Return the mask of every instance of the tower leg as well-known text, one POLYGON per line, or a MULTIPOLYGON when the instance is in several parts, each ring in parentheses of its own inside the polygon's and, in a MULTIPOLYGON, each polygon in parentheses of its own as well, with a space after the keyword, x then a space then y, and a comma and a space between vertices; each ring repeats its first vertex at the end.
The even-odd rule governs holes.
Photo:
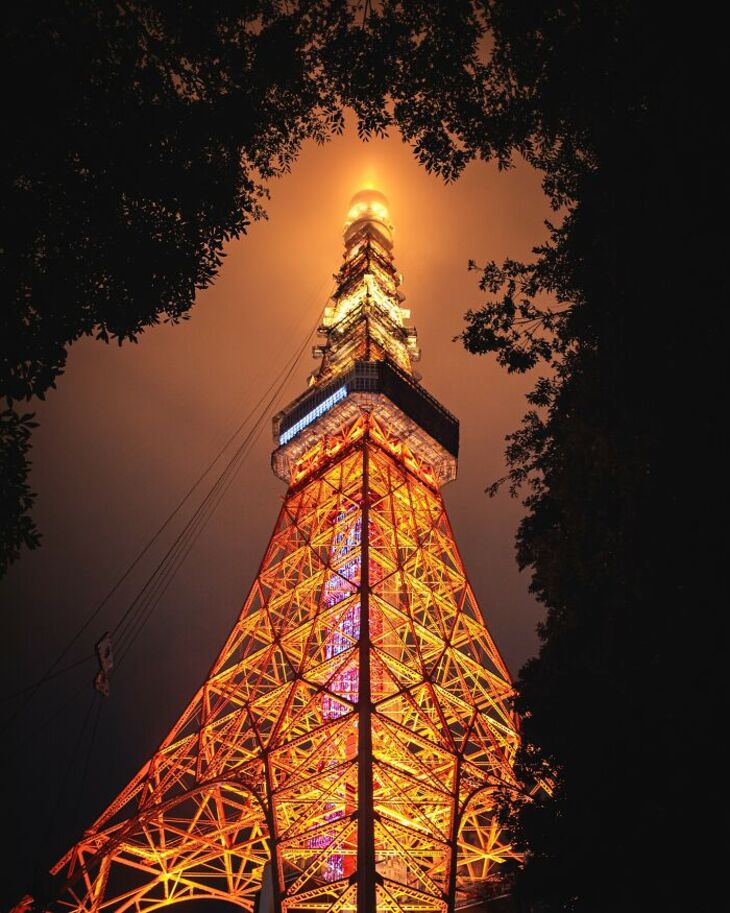
POLYGON ((370 527, 369 496, 369 455, 367 446, 362 448, 363 473, 362 502, 361 583, 360 635, 359 639, 358 746, 358 847, 357 910, 376 910, 376 875, 373 786, 372 701, 370 665, 370 652, 371 648, 370 631, 369 531, 370 527))

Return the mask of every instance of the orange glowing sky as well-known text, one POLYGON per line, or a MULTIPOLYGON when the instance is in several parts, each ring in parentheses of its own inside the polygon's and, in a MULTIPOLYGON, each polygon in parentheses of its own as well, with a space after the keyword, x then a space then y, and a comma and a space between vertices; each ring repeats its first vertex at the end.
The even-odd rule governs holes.
MULTIPOLYGON (((73 347, 66 373, 38 411, 32 482, 39 494, 36 516, 45 538, 41 550, 23 555, 0 589, 10 627, 4 687, 12 691, 37 677, 104 594, 314 326, 324 306, 342 255, 341 230, 350 197, 363 186, 377 187, 387 195, 395 231, 395 257, 423 353, 422 382, 461 422, 460 477, 443 491, 462 556, 491 631, 513 674, 536 647, 535 624, 541 613, 527 591, 529 579, 516 571, 513 540, 522 507, 505 493, 492 501, 483 493, 486 485, 504 473, 504 436, 518 426, 532 378, 508 376, 489 358, 471 356, 452 338, 461 331, 464 311, 483 302, 476 275, 466 270, 468 260, 523 258, 547 237, 543 220, 551 215, 536 173, 524 165, 501 175, 493 165, 473 163, 457 183, 447 186, 421 169, 398 136, 362 144, 353 129, 323 148, 308 144, 290 174, 272 184, 267 220, 253 225, 248 235, 229 245, 227 259, 214 286, 200 294, 190 320, 177 327, 164 326, 145 333, 139 345, 120 348, 85 340, 73 347)), ((112 694, 101 721, 93 787, 83 796, 81 817, 92 815, 117 791, 159 741, 200 682, 240 608, 271 533, 285 487, 268 468, 272 441, 269 420, 237 479, 112 683, 112 694)), ((145 577, 136 573, 81 642, 80 653, 91 652, 96 638, 115 623, 145 577)), ((65 711, 64 728, 53 724, 40 735, 61 759, 85 709, 85 697, 65 711)), ((29 706, 20 734, 50 713, 68 685, 62 679, 29 706)), ((276 409, 298 395, 314 363, 307 354, 298 365, 276 409)), ((74 679, 75 687, 94 671, 89 666, 74 679)), ((62 773, 54 771, 47 786, 50 795, 62 773)), ((151 568, 162 553, 157 547, 144 567, 151 568)), ((19 768, 16 777, 33 775, 19 768)))

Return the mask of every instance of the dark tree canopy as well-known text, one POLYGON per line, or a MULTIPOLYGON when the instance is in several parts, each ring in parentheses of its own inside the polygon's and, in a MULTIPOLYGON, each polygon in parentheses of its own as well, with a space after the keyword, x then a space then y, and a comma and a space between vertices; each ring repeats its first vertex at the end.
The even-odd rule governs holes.
POLYGON ((303 47, 303 36, 293 17, 275 14, 266 3, 173 3, 59 2, 36 5, 14 5, 5 15, 3 62, 6 82, 19 90, 6 93, 6 121, 12 125, 4 148, 2 222, 5 265, 2 275, 3 325, 2 392, 14 399, 43 393, 63 368, 67 344, 87 333, 102 339, 133 340, 146 327, 162 320, 177 321, 188 313, 196 290, 208 286, 220 266, 223 244, 258 215, 263 181, 287 167, 305 136, 324 135, 340 116, 327 107, 303 47))
MULTIPOLYGON (((0 298, 0 395, 6 402, 9 427, 15 402, 44 395, 63 370, 69 345, 85 334, 106 341, 135 341, 147 326, 186 318, 197 291, 211 284, 222 262, 224 244, 262 214, 267 181, 288 168, 306 138, 322 141, 343 128, 343 106, 355 108, 362 136, 379 133, 397 121, 422 163, 448 177, 456 176, 471 154, 452 135, 457 112, 478 114, 483 108, 476 52, 482 27, 469 3, 454 3, 440 10, 428 4, 386 4, 381 14, 346 0, 319 3, 267 0, 215 0, 208 2, 58 0, 39 4, 14 4, 5 8, 1 44, 6 122, 0 206, 0 298)), ((3 519, 0 541, 0 574, 21 543, 32 545, 38 540, 27 512, 33 498, 27 493, 3 519)), ((15 461, 28 468, 20 437, 6 438, 15 442, 15 461)))
MULTIPOLYGON (((694 910, 707 875, 693 858, 695 788, 711 782, 697 766, 711 751, 720 643, 706 538, 710 495, 697 491, 700 479, 719 478, 713 458, 712 369, 719 358, 719 339, 706 315, 726 285, 711 224, 719 172, 710 163, 713 79, 691 53, 702 27, 631 0, 515 2, 257 2, 153 3, 58 2, 6 11, 2 56, 8 95, 0 228, 3 250, 0 391, 13 409, 25 396, 41 396, 63 368, 68 344, 83 335, 129 341, 157 320, 180 320, 220 266, 223 244, 258 216, 267 180, 290 165, 307 136, 322 140, 342 127, 343 108, 354 109, 363 136, 397 127, 423 166, 453 180, 471 158, 495 159, 505 168, 516 152, 543 172, 545 190, 559 214, 549 242, 529 263, 486 263, 481 276, 488 303, 468 316, 463 341, 471 352, 493 353, 509 372, 545 365, 523 424, 508 441, 508 484, 525 498, 527 513, 518 533, 518 556, 547 612, 539 655, 520 672, 517 704, 524 717, 521 771, 527 783, 549 779, 554 792, 505 804, 527 864, 517 873, 518 891, 542 910, 676 909, 681 898, 694 910)), ((9 495, 17 499, 6 558, 32 535, 23 470, 27 433, 10 413, 1 442, 16 441, 9 495)))
POLYGON ((693 770, 697 747, 686 728, 709 735, 716 730, 721 663, 715 602, 720 591, 712 566, 712 500, 698 485, 701 478, 717 478, 714 377, 722 346, 701 308, 728 282, 712 268, 720 249, 712 220, 719 171, 712 160, 714 96, 702 64, 692 55, 693 23, 660 21, 650 6, 627 2, 490 4, 497 81, 514 89, 505 111, 516 147, 545 172, 545 190, 568 215, 531 263, 486 264, 481 286, 491 297, 482 310, 468 314, 463 342, 471 352, 492 352, 509 372, 544 364, 548 369, 530 394, 531 410, 508 442, 506 483, 524 494, 527 513, 517 535, 518 563, 532 573, 532 590, 547 609, 540 653, 519 672, 517 706, 524 718, 520 770, 525 782, 552 782, 553 795, 506 803, 518 845, 529 855, 517 881, 520 892, 541 910, 704 909, 713 884, 712 857, 687 857, 679 832, 701 833, 693 770))
MULTIPOLYGON (((283 14, 269 3, 59 2, 10 5, 5 9, 2 48, 5 131, 0 208, 0 245, 3 254, 0 272, 0 395, 7 401, 2 440, 13 448, 12 466, 26 466, 27 438, 19 434, 12 403, 44 394, 63 370, 69 344, 85 334, 106 341, 135 341, 144 329, 163 320, 175 322, 187 316, 197 290, 209 285, 221 264, 224 243, 259 215, 264 182, 288 166, 304 137, 321 137, 339 126, 340 114, 325 100, 304 48, 302 31, 295 16, 283 14)), ((38 543, 28 512, 32 499, 28 491, 3 480, 3 535, 0 541, 0 572, 22 544, 38 543)))

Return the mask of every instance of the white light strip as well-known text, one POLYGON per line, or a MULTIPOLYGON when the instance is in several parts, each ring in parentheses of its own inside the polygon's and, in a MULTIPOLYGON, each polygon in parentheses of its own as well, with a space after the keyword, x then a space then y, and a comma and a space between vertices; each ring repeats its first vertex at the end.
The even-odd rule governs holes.
POLYGON ((291 427, 281 434, 279 438, 280 446, 286 443, 290 440, 300 431, 318 418, 347 396, 347 389, 345 385, 338 389, 291 427))

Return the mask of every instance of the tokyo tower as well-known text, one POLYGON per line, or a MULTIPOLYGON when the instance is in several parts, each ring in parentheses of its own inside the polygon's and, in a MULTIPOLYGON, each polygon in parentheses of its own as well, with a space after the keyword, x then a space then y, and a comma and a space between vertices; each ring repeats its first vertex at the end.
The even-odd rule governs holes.
POLYGON ((393 230, 384 196, 365 190, 354 197, 345 224, 343 262, 319 331, 325 342, 313 350, 320 362, 305 391, 274 418, 273 470, 289 486, 263 561, 233 630, 203 684, 151 759, 53 869, 55 899, 42 909, 86 913, 144 913, 188 899, 219 899, 259 913, 407 913, 445 913, 468 906, 500 878, 501 864, 514 855, 494 813, 498 791, 515 785, 512 765, 518 741, 509 675, 486 627, 465 574, 439 489, 456 476, 459 422, 421 386, 412 366, 420 354, 393 263, 393 230))

